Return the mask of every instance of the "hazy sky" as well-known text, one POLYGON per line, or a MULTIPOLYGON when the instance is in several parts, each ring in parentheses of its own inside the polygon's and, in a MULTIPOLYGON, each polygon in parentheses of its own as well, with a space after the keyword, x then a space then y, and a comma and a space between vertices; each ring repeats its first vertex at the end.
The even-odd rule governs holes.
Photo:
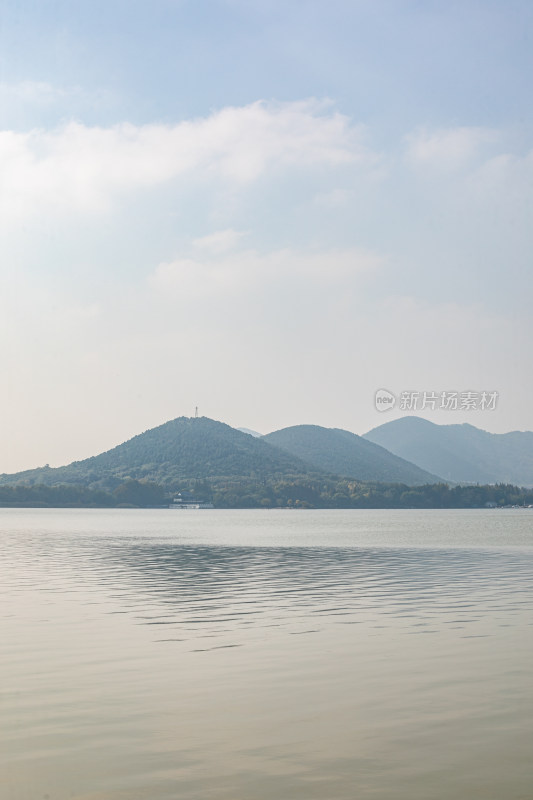
POLYGON ((467 422, 495 432, 533 428, 532 378, 533 218, 533 5, 530 0, 293 0, 54 0, 0 0, 0 244, 1 248, 0 359, 3 381, 0 447, 0 472, 66 462, 92 455, 178 415, 201 414, 264 432, 302 422, 363 432, 405 411, 376 412, 374 391, 499 391, 496 411, 423 412, 434 422, 467 422))

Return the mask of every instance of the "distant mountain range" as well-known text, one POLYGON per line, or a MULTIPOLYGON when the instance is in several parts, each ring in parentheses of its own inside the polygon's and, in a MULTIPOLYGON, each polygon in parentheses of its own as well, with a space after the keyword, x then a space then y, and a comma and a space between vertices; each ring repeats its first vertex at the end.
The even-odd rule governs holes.
POLYGON ((382 447, 346 430, 309 425, 298 425, 273 432, 263 437, 265 441, 304 461, 319 470, 363 481, 396 482, 412 485, 420 485, 439 482, 441 478, 390 452, 382 447))
POLYGON ((460 483, 508 483, 528 487, 533 487, 533 432, 516 431, 503 434, 493 434, 466 423, 462 424, 438 425, 422 418, 409 416, 390 421, 368 432, 363 438, 386 449, 392 453, 416 464, 421 468, 442 476, 445 480, 460 483))
POLYGON ((362 481, 397 482, 412 485, 438 482, 437 477, 348 431, 308 426, 298 426, 260 437, 237 430, 223 423, 203 417, 195 418, 180 417, 136 436, 124 443, 102 454, 58 468, 43 467, 10 475, 0 475, 0 485, 22 484, 51 486, 70 485, 109 490, 128 480, 149 481, 168 488, 178 487, 186 480, 207 480, 217 478, 242 478, 262 480, 285 476, 308 476, 329 473, 362 481))
POLYGON ((240 427, 235 430, 237 430, 255 437, 259 438, 262 437, 262 434, 254 430, 244 427, 240 427))
POLYGON ((417 417, 405 417, 382 425, 361 437, 345 430, 308 425, 290 427, 262 436, 245 432, 205 417, 195 418, 180 417, 140 434, 110 450, 90 458, 57 468, 44 467, 8 475, 0 475, 0 486, 76 486, 94 490, 112 491, 125 482, 138 481, 155 483, 163 490, 173 491, 189 482, 226 480, 234 484, 244 480, 254 482, 255 487, 278 480, 353 480, 363 483, 397 483, 412 487, 443 482, 458 483, 506 483, 533 487, 533 433, 491 434, 469 425, 437 425, 417 417))

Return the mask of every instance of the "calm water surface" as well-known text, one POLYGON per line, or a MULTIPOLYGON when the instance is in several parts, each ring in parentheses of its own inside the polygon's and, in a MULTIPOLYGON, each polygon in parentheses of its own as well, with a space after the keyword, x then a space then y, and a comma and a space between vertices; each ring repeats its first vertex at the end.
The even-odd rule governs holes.
POLYGON ((530 800, 533 796, 533 703, 531 671, 533 648, 533 511, 192 511, 0 510, 1 725, 0 730, 0 800, 313 800, 530 800))

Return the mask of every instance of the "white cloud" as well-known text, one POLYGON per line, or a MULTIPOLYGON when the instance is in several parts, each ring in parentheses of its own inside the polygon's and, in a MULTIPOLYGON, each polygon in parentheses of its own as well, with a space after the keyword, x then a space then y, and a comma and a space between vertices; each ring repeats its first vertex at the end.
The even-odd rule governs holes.
POLYGON ((238 241, 244 236, 244 232, 239 232, 232 229, 225 229, 227 230, 218 231, 200 238, 194 239, 192 243, 195 248, 201 251, 213 253, 222 253, 234 248, 238 241))
POLYGON ((532 192, 533 150, 521 156, 509 153, 500 153, 486 160, 470 178, 471 185, 475 187, 484 195, 497 196, 505 202, 513 214, 521 210, 525 201, 529 206, 532 192))
POLYGON ((258 178, 267 171, 293 166, 306 168, 333 167, 356 163, 371 163, 375 157, 364 148, 362 130, 352 125, 347 117, 324 108, 323 104, 311 101, 277 104, 257 102, 244 107, 227 107, 207 117, 172 125, 143 125, 121 124, 109 128, 91 127, 72 122, 53 132, 38 130, 24 133, 0 131, 0 170, 2 174, 0 204, 6 211, 6 217, 23 216, 48 210, 98 212, 108 210, 119 195, 164 184, 192 173, 199 179, 216 177, 237 185, 244 185, 258 178))
POLYGON ((40 106, 41 107, 53 104, 69 96, 73 92, 57 87, 45 82, 35 81, 23 81, 18 83, 12 83, 0 82, 0 102, 4 107, 5 104, 18 103, 40 106))
POLYGON ((300 282, 305 289, 315 284, 332 286, 350 280, 355 276, 377 269, 383 264, 383 258, 377 254, 353 248, 345 250, 333 250, 317 252, 303 252, 299 250, 284 249, 263 254, 253 249, 214 254, 206 254, 202 257, 180 258, 159 264, 148 280, 153 289, 170 298, 181 296, 189 299, 201 296, 212 296, 219 298, 224 294, 232 295, 243 290, 255 289, 263 293, 269 287, 277 287, 281 293, 294 281, 300 282))
POLYGON ((432 166, 446 169, 459 167, 476 155, 483 145, 491 144, 497 141, 498 136, 496 132, 490 129, 475 127, 458 127, 454 128, 432 130, 422 129, 410 134, 406 138, 408 160, 419 165, 432 166))

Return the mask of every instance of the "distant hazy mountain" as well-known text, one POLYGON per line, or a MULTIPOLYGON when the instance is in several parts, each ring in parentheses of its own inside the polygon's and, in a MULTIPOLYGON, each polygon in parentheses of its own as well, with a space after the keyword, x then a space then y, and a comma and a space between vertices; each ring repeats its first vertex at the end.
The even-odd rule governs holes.
POLYGON ((0 484, 26 483, 50 485, 74 484, 100 488, 112 488, 127 479, 146 480, 170 487, 183 479, 240 476, 263 478, 279 475, 310 473, 308 465, 263 440, 238 431, 225 424, 204 417, 196 418, 180 417, 134 437, 128 441, 102 454, 59 468, 41 468, 9 475, 0 475, 0 484))
POLYGON ((274 445, 320 469, 339 475, 358 479, 364 481, 400 482, 409 485, 417 485, 439 482, 440 478, 379 446, 353 433, 340 429, 330 429, 312 425, 299 425, 273 432, 263 437, 264 441, 274 445))
POLYGON ((513 432, 502 434, 492 434, 468 424, 439 425, 418 417, 405 417, 385 423, 365 434, 364 438, 370 442, 381 445, 391 452, 416 464, 422 468, 440 474, 445 479, 456 482, 483 483, 510 483, 528 487, 533 486, 533 432, 513 432))
POLYGON ((235 429, 237 430, 250 435, 257 438, 261 438, 262 434, 256 431, 244 427, 240 427, 235 429))

